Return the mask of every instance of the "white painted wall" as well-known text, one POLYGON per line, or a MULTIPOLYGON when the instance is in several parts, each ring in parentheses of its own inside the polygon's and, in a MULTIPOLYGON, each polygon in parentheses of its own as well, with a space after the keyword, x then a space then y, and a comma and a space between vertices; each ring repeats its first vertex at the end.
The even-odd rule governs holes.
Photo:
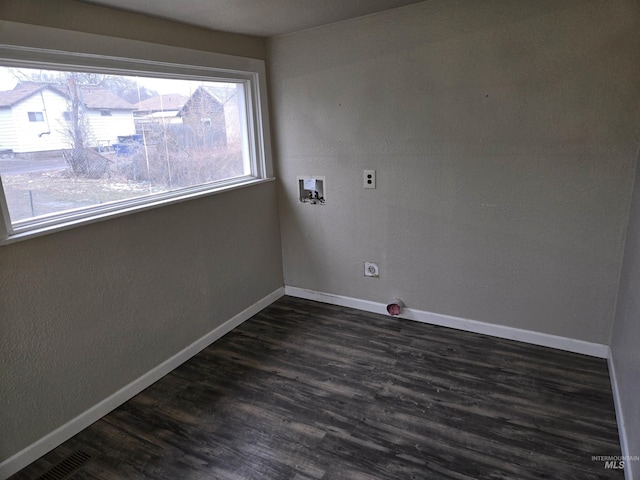
POLYGON ((16 133, 13 124, 13 117, 11 108, 0 108, 0 150, 7 149, 13 149, 17 142, 16 133))
POLYGON ((117 136, 125 136, 132 135, 136 133, 133 115, 131 110, 110 110, 112 116, 102 116, 100 110, 87 110, 87 117, 92 134, 94 145, 112 145, 119 142, 117 136))
POLYGON ((637 2, 623 0, 512 1, 434 0, 384 13, 269 40, 269 59, 286 285, 382 303, 397 296, 410 308, 602 344, 609 343, 638 138, 640 87, 640 28, 637 2), (326 175, 326 205, 319 208, 297 202, 297 175, 326 175), (363 190, 363 169, 377 169, 377 190, 363 190), (380 279, 363 277, 363 261, 379 262, 380 279))
POLYGON ((63 112, 69 110, 67 98, 48 89, 45 89, 14 105, 12 111, 13 121, 16 143, 11 148, 16 152, 34 152, 69 148, 70 144, 68 137, 64 134, 63 121, 63 112), (43 112, 44 122, 29 122, 28 112, 43 112), (49 133, 40 136, 44 131, 49 133))

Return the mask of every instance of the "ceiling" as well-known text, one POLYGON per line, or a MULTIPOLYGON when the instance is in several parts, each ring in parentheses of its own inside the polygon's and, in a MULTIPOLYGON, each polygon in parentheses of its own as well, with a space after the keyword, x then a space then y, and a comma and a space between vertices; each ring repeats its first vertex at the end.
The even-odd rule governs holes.
POLYGON ((179 0, 81 0, 86 2, 159 17, 216 30, 268 37, 285 34, 349 19, 411 4, 418 3, 423 0, 179 0))

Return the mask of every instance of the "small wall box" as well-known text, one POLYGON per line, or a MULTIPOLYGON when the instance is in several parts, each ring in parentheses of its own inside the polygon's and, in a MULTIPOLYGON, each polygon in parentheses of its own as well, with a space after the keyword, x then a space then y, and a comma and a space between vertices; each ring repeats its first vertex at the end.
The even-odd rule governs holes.
POLYGON ((299 199, 301 203, 305 203, 313 205, 324 205, 325 201, 325 176, 320 176, 307 175, 297 177, 299 193, 299 199))

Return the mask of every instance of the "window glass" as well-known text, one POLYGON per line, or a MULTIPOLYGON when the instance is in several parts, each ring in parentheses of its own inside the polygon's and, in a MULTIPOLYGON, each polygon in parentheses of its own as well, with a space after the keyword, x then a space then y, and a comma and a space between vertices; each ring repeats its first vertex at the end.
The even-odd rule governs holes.
POLYGON ((171 79, 143 76, 0 67, 0 174, 11 222, 14 226, 51 215, 139 198, 246 178, 255 174, 255 161, 251 157, 249 132, 253 131, 247 113, 248 82, 244 80, 171 79))
POLYGON ((44 121, 44 117, 42 112, 28 112, 28 117, 30 122, 40 122, 44 121))

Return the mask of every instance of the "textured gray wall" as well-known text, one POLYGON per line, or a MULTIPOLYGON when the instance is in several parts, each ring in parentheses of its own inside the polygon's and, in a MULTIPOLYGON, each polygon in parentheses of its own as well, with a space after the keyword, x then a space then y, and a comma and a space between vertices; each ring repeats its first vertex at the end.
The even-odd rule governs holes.
POLYGON ((10 21, 56 28, 72 31, 90 33, 180 47, 253 58, 264 59, 266 54, 266 43, 264 38, 222 32, 218 32, 134 13, 84 3, 74 0, 0 0, 0 19, 10 21))
MULTIPOLYGON (((279 225, 274 181, 113 219, 0 247, 0 463, 101 401, 166 360, 283 284, 279 225)), ((64 0, 1 1, 0 14, 3 19, 144 40, 260 58, 265 56, 265 42, 261 39, 213 32, 64 0)), ((2 29, 3 41, 12 29, 2 29)))
POLYGON ((83 412, 166 360, 249 306, 282 286, 279 228, 275 200, 275 183, 272 182, 159 208, 0 247, 0 362, 0 462, 83 412))
MULTIPOLYGON (((625 426, 628 444, 628 455, 640 456, 640 298, 637 294, 640 290, 640 169, 636 168, 636 180, 630 213, 630 218, 628 230, 616 312, 611 342, 611 351, 625 426)), ((626 462, 625 469, 630 469, 634 473, 630 478, 640 478, 640 462, 626 462)))
POLYGON ((268 49, 283 242, 285 285, 382 302, 399 295, 408 307, 605 344, 609 342, 638 136, 640 42, 637 3, 623 0, 519 1, 434 0, 380 14, 269 40, 268 49), (314 207, 296 201, 296 174, 326 175, 326 206, 314 207), (363 169, 377 169, 377 190, 362 190, 363 169), (380 264, 380 279, 363 278, 363 260, 380 264))

